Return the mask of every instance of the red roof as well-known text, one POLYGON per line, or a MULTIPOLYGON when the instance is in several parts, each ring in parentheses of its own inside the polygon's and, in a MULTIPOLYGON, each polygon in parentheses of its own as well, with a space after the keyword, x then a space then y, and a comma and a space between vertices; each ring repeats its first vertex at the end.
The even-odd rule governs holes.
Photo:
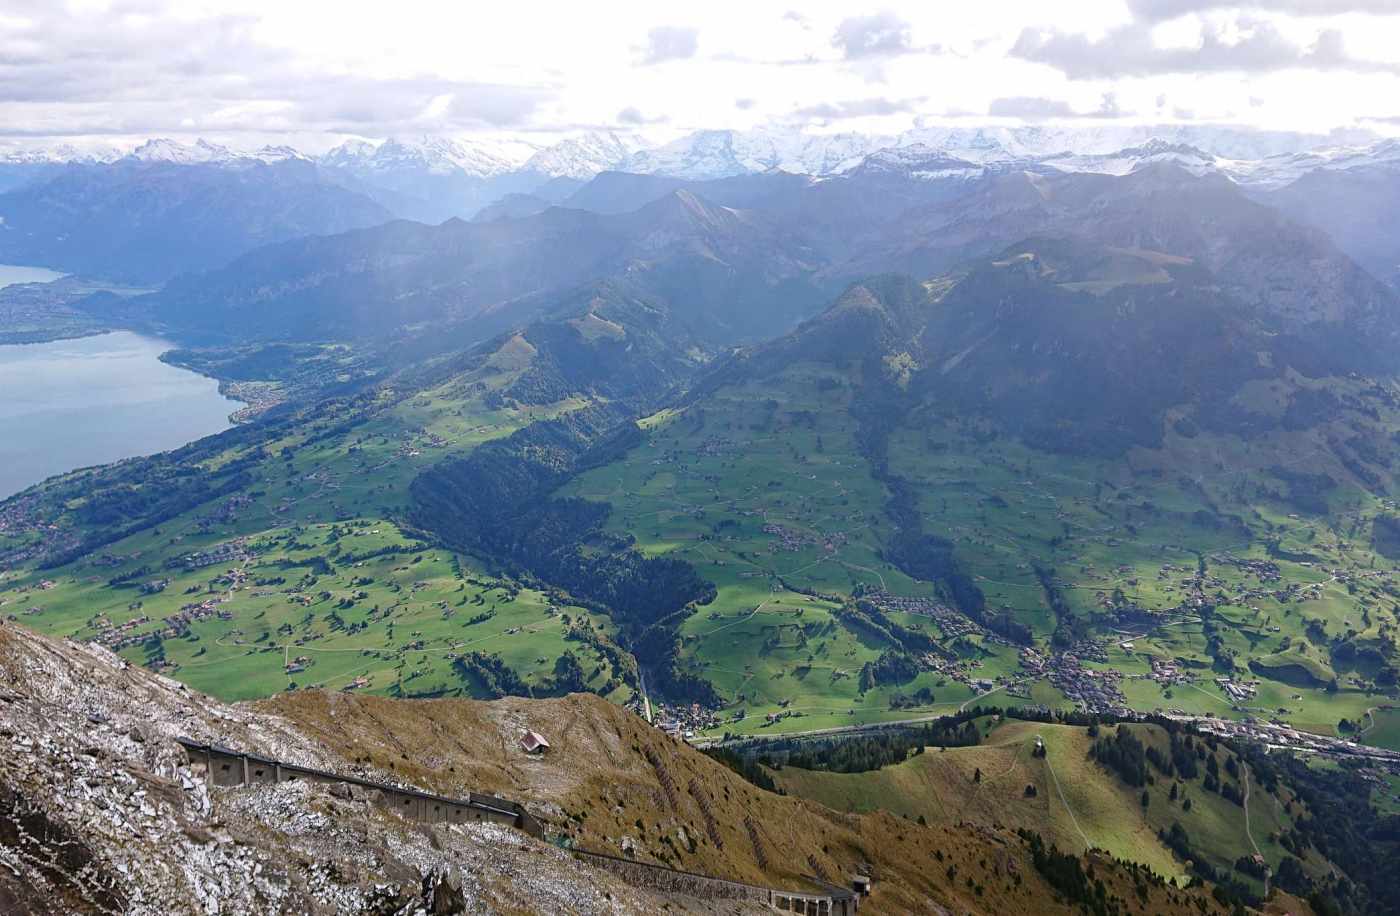
POLYGON ((548 741, 541 735, 534 731, 527 731, 521 739, 521 746, 527 752, 533 752, 546 750, 551 747, 548 741))

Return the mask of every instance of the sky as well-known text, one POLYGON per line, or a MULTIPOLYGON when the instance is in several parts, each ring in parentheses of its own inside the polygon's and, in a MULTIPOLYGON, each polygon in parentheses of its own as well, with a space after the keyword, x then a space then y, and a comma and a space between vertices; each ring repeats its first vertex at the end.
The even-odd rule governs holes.
POLYGON ((928 124, 1215 122, 1313 132, 1360 127, 1400 134, 1400 0, 1261 0, 1248 4, 1190 0, 930 0, 873 4, 712 0, 689 2, 610 0, 601 3, 404 0, 374 4, 340 0, 6 0, 0 7, 0 141, 12 146, 162 136, 326 148, 351 135, 372 138, 408 134, 521 136, 545 142, 590 128, 637 131, 659 142, 698 128, 800 127, 813 131, 893 132, 928 124))

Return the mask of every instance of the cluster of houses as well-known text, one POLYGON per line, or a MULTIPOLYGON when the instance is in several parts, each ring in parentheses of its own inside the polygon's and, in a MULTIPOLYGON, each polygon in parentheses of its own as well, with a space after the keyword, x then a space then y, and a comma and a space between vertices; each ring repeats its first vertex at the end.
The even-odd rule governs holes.
POLYGON ((119 624, 113 624, 106 615, 97 617, 92 623, 96 631, 91 640, 113 651, 118 651, 143 642, 153 635, 170 639, 181 638, 189 634, 190 626, 193 622, 215 616, 223 620, 232 620, 232 612, 218 608, 223 599, 211 598, 202 602, 185 604, 178 612, 162 618, 160 627, 154 630, 145 629, 153 620, 148 615, 139 615, 119 624))
POLYGON ((777 540, 769 546, 770 552, 796 552, 811 547, 820 547, 828 552, 834 552, 847 544, 848 536, 843 532, 820 534, 812 534, 777 524, 770 523, 763 526, 762 531, 777 540))
POLYGON ((30 561, 50 554, 67 550, 78 546, 81 540, 80 529, 76 527, 64 527, 51 523, 35 511, 40 505, 38 498, 32 495, 21 495, 3 502, 0 506, 0 534, 13 535, 30 534, 36 536, 27 545, 11 549, 5 556, 7 565, 12 569, 19 569, 30 561))
POLYGON ((1240 703, 1253 698, 1257 691, 1260 681, 1256 679, 1248 681, 1240 681, 1227 677, 1216 677, 1215 682, 1233 703, 1240 703))
POLYGON ((1264 722, 1251 717, 1235 720, 1198 716, 1174 715, 1170 717, 1189 721, 1203 733, 1261 743, 1271 749, 1287 749, 1329 756, 1366 758, 1391 768, 1392 772, 1400 772, 1400 752, 1380 747, 1361 744, 1354 739, 1343 739, 1303 731, 1281 722, 1264 722))
POLYGON ((991 637, 990 633, 964 614, 933 598, 914 596, 895 596, 883 591, 868 591, 861 596, 882 611, 911 614, 931 618, 946 637, 973 636, 991 637))
POLYGON ((1194 683, 1194 677, 1188 672, 1180 668, 1175 661, 1169 660, 1155 656, 1150 656, 1150 671, 1148 678, 1165 687, 1194 683))
POLYGON ((986 690, 996 686, 996 682, 974 678, 974 672, 983 667, 982 661, 975 659, 962 659, 945 652, 928 652, 921 655, 918 660, 921 669, 936 673, 950 680, 969 686, 976 690, 986 690), (978 686, 983 683, 987 686, 978 686))
POLYGON ((148 636, 140 630, 152 620, 148 615, 141 615, 119 624, 112 624, 109 618, 103 616, 96 618, 93 624, 97 632, 91 640, 115 652, 127 647, 144 641, 148 636))
POLYGON ((305 655, 300 655, 293 659, 287 662, 284 667, 285 673, 289 675, 305 671, 309 667, 314 663, 313 659, 309 656, 305 655))
MULTIPOLYGON (((721 722, 715 712, 696 703, 675 706, 657 702, 653 707, 653 721, 656 726, 673 738, 683 740, 692 738, 697 732, 719 726, 721 722)), ((635 710, 641 715, 641 708, 635 710)))
POLYGON ((1254 576, 1261 582, 1276 582, 1281 580, 1281 571, 1276 562, 1270 560, 1251 558, 1241 558, 1228 553, 1212 554, 1209 558, 1212 563, 1232 566, 1247 574, 1254 576))
POLYGON ((245 563, 253 556, 247 549, 245 539, 239 538, 211 547, 207 550, 194 552, 183 557, 177 561, 186 571, 190 571, 216 565, 245 563))
POLYGON ((1120 671, 1109 669, 1091 669, 1084 666, 1083 661, 1107 662, 1107 652, 1101 644, 1086 640, 1064 651, 1054 652, 1045 657, 1031 648, 1021 649, 1020 660, 1023 668, 1032 678, 1044 678, 1084 711, 1126 713, 1127 704, 1120 685, 1124 675, 1120 671))

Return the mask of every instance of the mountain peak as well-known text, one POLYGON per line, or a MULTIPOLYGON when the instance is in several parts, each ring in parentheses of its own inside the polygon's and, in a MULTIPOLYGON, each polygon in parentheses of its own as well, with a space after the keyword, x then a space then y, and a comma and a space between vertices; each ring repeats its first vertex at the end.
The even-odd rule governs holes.
POLYGON ((524 170, 548 176, 587 180, 602 172, 621 167, 633 155, 641 149, 642 144, 635 136, 608 131, 593 131, 577 137, 570 138, 536 152, 523 166, 524 170))
POLYGON ((463 174, 471 177, 484 178, 508 173, 520 168, 535 150, 534 146, 520 141, 486 138, 456 139, 440 135, 425 134, 417 136, 395 136, 378 143, 355 139, 347 141, 321 157, 321 163, 332 167, 378 172, 398 170, 410 170, 435 174, 463 174))
POLYGON ((865 158, 855 171, 865 174, 893 174, 919 180, 960 179, 964 180, 982 177, 986 172, 985 167, 922 143, 916 143, 904 146, 889 147, 875 151, 865 158))
POLYGON ((202 138, 197 140, 192 144, 187 144, 168 138, 154 138, 145 142, 132 151, 127 158, 144 162, 162 162, 180 164, 197 164, 226 161, 236 156, 226 147, 210 143, 202 138))

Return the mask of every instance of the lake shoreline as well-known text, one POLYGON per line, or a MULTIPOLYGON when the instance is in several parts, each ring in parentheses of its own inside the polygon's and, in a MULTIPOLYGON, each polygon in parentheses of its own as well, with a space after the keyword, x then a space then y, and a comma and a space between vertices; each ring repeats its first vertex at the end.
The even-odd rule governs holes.
POLYGON ((0 346, 24 346, 39 345, 64 341, 83 339, 128 329, 112 327, 103 327, 86 330, 74 330, 70 332, 46 332, 42 331, 26 332, 16 332, 0 331, 0 346))
POLYGON ((130 330, 134 333, 145 333, 141 329, 121 327, 110 318, 88 312, 76 307, 77 303, 98 293, 109 293, 124 299, 148 293, 149 289, 101 279, 61 273, 44 268, 0 264, 0 346, 39 344, 78 339, 119 330, 130 330))
POLYGON ((0 408, 0 501, 19 494, 42 481, 81 469, 170 451, 236 427, 248 404, 225 393, 225 381, 159 359, 174 348, 170 341, 123 329, 110 329, 100 333, 65 337, 54 341, 0 345, 0 384, 9 396, 0 408))
POLYGON ((151 339, 156 339, 172 345, 157 357, 164 364, 190 372, 218 383, 218 394, 241 405, 228 416, 230 424, 236 426, 252 422, 268 407, 259 407, 256 401, 251 399, 244 387, 244 383, 209 373, 196 366, 165 358, 168 354, 181 348, 172 341, 133 328, 113 326, 82 332, 49 334, 30 339, 14 339, 5 332, 0 332, 0 347, 13 346, 17 347, 34 346, 76 340, 80 340, 118 333, 128 333, 151 339))

